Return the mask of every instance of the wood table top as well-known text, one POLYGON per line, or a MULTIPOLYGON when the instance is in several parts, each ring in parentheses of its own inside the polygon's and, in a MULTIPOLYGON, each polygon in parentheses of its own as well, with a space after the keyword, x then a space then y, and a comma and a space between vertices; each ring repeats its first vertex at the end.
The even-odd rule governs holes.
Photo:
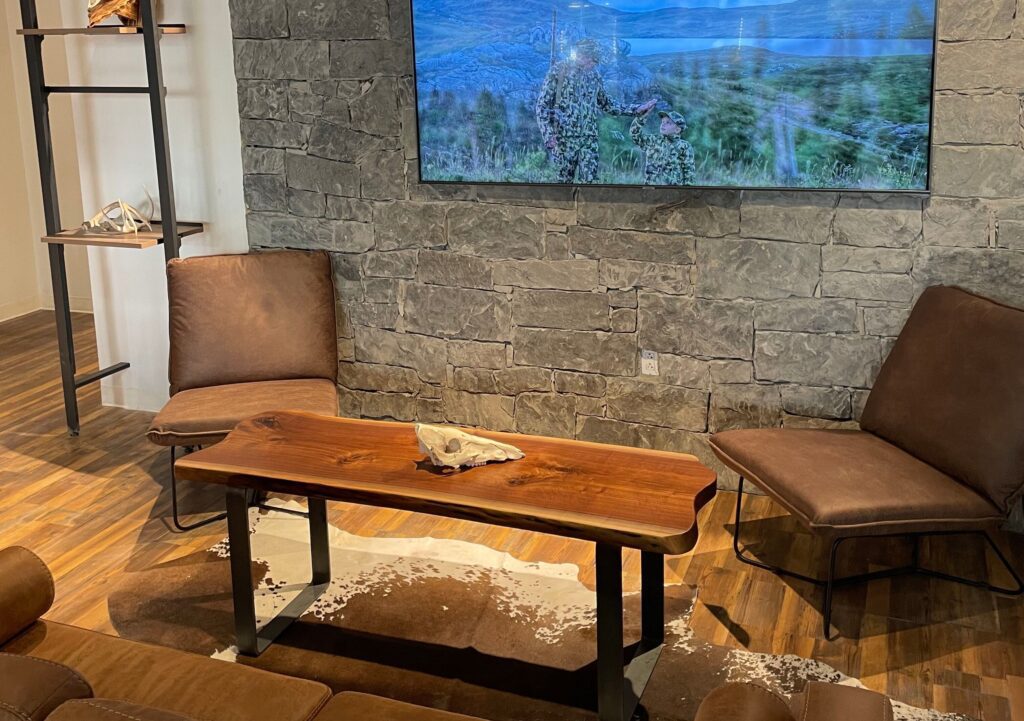
POLYGON ((338 418, 295 412, 273 412, 244 421, 222 442, 177 460, 177 478, 419 512, 584 539, 667 554, 680 554, 691 550, 697 539, 696 513, 715 495, 716 474, 691 455, 562 439, 473 430, 477 434, 518 446, 525 454, 525 459, 458 470, 435 468, 419 449, 413 424, 338 418))

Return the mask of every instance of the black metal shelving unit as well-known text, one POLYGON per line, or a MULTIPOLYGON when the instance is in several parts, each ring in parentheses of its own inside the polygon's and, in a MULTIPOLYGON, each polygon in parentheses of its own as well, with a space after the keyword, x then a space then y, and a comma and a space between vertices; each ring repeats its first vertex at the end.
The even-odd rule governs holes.
POLYGON ((39 28, 36 0, 20 0, 23 27, 16 32, 24 37, 42 191, 46 233, 42 240, 47 243, 55 310, 64 401, 68 431, 73 437, 80 433, 77 389, 129 368, 129 363, 121 362, 91 373, 77 374, 65 258, 65 244, 142 249, 162 242, 166 261, 178 257, 182 237, 203 231, 201 225, 180 223, 177 219, 168 137, 164 82, 160 51, 161 36, 186 33, 184 25, 157 25, 153 0, 140 0, 141 27, 104 26, 92 28, 39 28), (162 221, 153 223, 154 232, 117 236, 84 235, 74 230, 63 230, 60 217, 49 112, 49 98, 56 94, 106 94, 110 93, 148 95, 153 132, 162 221), (121 36, 142 36, 148 81, 146 86, 55 86, 46 84, 42 50, 45 37, 70 35, 121 36))

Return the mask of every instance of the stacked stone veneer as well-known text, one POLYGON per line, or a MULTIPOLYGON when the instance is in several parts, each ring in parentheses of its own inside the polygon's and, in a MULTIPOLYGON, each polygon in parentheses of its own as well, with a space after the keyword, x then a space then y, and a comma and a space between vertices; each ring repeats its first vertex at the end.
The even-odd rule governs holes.
POLYGON ((328 249, 333 254, 338 293, 341 406, 346 415, 462 424, 685 451, 707 458, 706 434, 739 426, 852 426, 884 358, 919 292, 929 284, 954 283, 1024 306, 1024 151, 1020 104, 1024 81, 1024 0, 943 0, 940 16, 932 197, 822 193, 716 192, 419 185, 408 0, 232 0, 250 246, 328 249), (660 353, 660 376, 639 375, 641 348, 660 353))

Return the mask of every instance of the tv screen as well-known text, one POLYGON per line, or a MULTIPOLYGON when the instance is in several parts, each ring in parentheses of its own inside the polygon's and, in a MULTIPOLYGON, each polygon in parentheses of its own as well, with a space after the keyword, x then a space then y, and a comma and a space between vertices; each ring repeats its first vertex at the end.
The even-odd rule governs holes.
POLYGON ((511 0, 413 0, 420 176, 424 182, 834 189, 920 192, 928 188, 935 12, 934 0, 511 0))

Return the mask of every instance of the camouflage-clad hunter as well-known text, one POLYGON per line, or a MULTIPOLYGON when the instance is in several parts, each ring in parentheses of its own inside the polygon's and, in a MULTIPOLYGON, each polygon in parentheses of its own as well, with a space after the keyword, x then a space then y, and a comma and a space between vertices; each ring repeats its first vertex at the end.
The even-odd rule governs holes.
POLYGON ((647 114, 645 113, 635 118, 631 125, 630 134, 634 143, 645 151, 645 183, 649 185, 692 185, 695 181, 695 168, 694 153, 691 144, 681 137, 687 126, 686 121, 680 113, 660 111, 660 133, 656 135, 648 132, 644 129, 647 114))
POLYGON ((597 67, 600 61, 600 49, 598 43, 590 39, 584 39, 577 44, 570 59, 553 66, 546 76, 535 108, 536 118, 543 138, 558 168, 558 181, 562 183, 595 183, 598 175, 598 125, 599 113, 634 116, 647 112, 657 103, 655 99, 641 105, 622 104, 608 96, 597 67))

